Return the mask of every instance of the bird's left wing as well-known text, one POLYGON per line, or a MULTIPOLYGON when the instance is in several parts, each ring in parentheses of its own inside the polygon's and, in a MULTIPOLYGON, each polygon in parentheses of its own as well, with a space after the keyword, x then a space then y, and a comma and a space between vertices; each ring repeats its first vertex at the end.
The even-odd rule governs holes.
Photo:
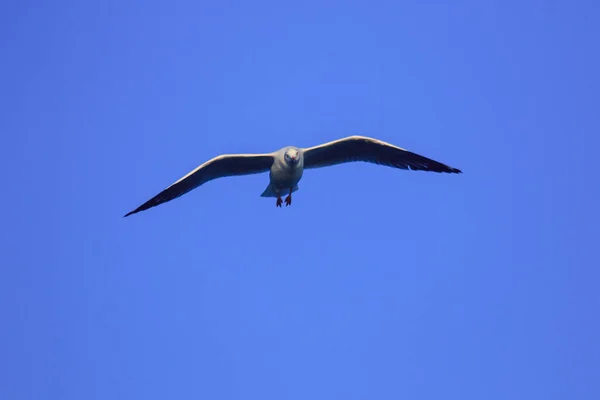
POLYGON ((451 173, 461 173, 461 170, 452 167, 377 139, 361 136, 352 136, 304 149, 304 168, 316 168, 357 161, 367 162, 402 169, 418 170, 451 173))
POLYGON ((268 171, 273 164, 274 154, 227 154, 218 156, 206 162, 195 169, 146 202, 134 210, 126 214, 125 217, 169 201, 175 199, 209 181, 215 179, 228 176, 245 175, 259 173, 268 171))

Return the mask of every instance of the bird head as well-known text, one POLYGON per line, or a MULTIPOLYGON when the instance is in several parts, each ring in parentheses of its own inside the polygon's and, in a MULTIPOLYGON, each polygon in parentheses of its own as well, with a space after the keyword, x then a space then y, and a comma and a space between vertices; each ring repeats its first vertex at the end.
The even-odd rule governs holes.
POLYGON ((299 162, 300 158, 300 153, 298 149, 294 148, 291 148, 285 151, 284 157, 286 162, 291 165, 295 165, 299 162))

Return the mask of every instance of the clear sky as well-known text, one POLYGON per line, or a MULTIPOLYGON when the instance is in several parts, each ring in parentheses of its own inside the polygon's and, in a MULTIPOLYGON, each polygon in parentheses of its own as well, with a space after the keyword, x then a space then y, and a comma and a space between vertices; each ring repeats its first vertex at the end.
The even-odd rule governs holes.
POLYGON ((598 208, 599 82, 599 1, 208 1, 6 1, 0 5, 2 225, 0 247, 0 398, 9 400, 178 399, 553 399, 600 399, 598 208), (463 170, 462 176, 398 170, 367 164, 349 164, 305 172, 291 207, 275 208, 275 199, 259 197, 269 181, 266 174, 213 181, 183 197, 125 219, 121 217, 206 160, 222 153, 270 152, 287 145, 306 147, 354 134, 373 136, 463 170))

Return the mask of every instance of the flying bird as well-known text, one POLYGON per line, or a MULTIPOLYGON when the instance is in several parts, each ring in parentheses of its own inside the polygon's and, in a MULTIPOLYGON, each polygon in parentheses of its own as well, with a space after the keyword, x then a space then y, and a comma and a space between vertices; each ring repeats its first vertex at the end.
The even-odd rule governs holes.
POLYGON ((444 173, 461 173, 462 171, 393 145, 373 138, 362 136, 352 136, 307 148, 300 148, 292 146, 286 146, 275 152, 262 154, 226 154, 218 156, 204 163, 131 212, 127 213, 125 217, 156 206, 179 197, 211 180, 224 177, 262 173, 269 171, 269 184, 260 197, 276 197, 276 206, 281 207, 283 203, 282 196, 287 194, 285 201, 286 207, 292 204, 292 193, 298 190, 298 183, 302 177, 304 169, 318 168, 350 162, 367 162, 407 170, 417 170, 444 173))

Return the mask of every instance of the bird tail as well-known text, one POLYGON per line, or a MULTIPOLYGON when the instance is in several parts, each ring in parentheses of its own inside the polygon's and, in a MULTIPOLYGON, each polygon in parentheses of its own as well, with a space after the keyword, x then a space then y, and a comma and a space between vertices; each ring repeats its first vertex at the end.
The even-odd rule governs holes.
MULTIPOLYGON (((277 197, 277 195, 271 184, 269 184, 266 189, 265 189, 261 195, 261 197, 277 197)), ((299 188, 297 184, 292 190, 292 193, 298 190, 299 188)), ((287 195, 287 193, 281 193, 282 196, 287 195)))

